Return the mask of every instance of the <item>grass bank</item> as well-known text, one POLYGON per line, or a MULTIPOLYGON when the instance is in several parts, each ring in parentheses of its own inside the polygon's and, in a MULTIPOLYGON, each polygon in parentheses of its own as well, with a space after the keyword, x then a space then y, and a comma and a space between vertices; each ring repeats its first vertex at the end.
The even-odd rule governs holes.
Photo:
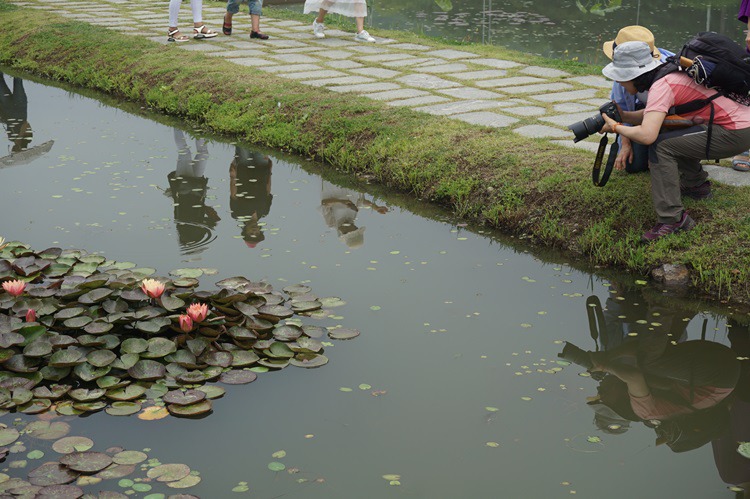
MULTIPOLYGON (((361 97, 314 88, 229 62, 58 17, 49 10, 38 16, 0 0, 0 12, 6 25, 14 28, 0 33, 0 63, 47 78, 106 92, 116 97, 140 103, 222 134, 320 159, 338 169, 376 181, 388 187, 449 208, 463 218, 524 236, 529 241, 568 250, 599 265, 622 268, 644 276, 662 263, 684 263, 690 268, 696 293, 724 301, 750 303, 750 244, 749 189, 718 185, 713 200, 685 203, 699 227, 648 246, 639 245, 640 234, 654 223, 647 175, 614 174, 606 188, 596 188, 590 182, 591 153, 556 146, 545 139, 526 139, 508 130, 487 128, 391 106, 361 97)), ((568 61, 551 61, 481 45, 462 45, 462 50, 562 69, 575 74, 597 74, 599 69, 568 61)), ((407 33, 375 33, 408 42, 444 47, 441 42, 407 33)), ((294 13, 268 9, 266 15, 294 17, 294 13)))

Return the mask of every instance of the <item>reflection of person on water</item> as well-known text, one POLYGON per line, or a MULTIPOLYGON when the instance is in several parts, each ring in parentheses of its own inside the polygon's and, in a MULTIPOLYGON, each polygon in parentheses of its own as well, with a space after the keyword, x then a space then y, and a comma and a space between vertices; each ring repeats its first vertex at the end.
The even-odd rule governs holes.
POLYGON ((174 139, 177 147, 178 156, 175 171, 168 173, 169 188, 168 192, 174 201, 174 216, 180 245, 184 254, 191 254, 199 252, 216 237, 211 232, 220 219, 214 208, 205 204, 208 180, 204 175, 209 152, 204 138, 195 139, 196 153, 194 157, 182 130, 174 128, 174 139))
POLYGON ((250 248, 254 248, 257 244, 265 239, 263 232, 260 226, 260 219, 269 213, 273 197, 271 190, 272 160, 266 155, 237 146, 235 147, 235 154, 229 169, 230 183, 230 208, 232 217, 242 223, 241 233, 246 245, 250 248))
POLYGON ((355 222, 360 207, 369 207, 374 209, 379 213, 386 213, 389 209, 385 206, 380 206, 366 199, 364 194, 332 184, 323 180, 321 195, 321 211, 328 227, 336 229, 338 236, 349 248, 358 248, 363 245, 365 227, 357 227, 355 222))
POLYGON ((16 153, 26 149, 32 140, 33 132, 27 120, 27 97, 23 85, 23 79, 15 77, 13 79, 13 91, 11 91, 6 82, 4 74, 0 73, 0 120, 5 128, 9 139, 13 144, 11 152, 16 153))

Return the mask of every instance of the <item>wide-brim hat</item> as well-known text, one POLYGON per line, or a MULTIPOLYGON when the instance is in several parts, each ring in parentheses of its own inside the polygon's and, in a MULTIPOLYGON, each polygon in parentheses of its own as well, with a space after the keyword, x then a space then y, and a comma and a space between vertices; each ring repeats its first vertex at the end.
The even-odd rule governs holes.
POLYGON ((642 26, 636 25, 628 26, 621 29, 614 40, 603 43, 603 50, 606 56, 611 60, 613 57, 613 53, 616 46, 629 41, 642 41, 648 44, 654 59, 661 60, 661 53, 655 45, 655 41, 653 33, 648 29, 642 26))
POLYGON ((606 77, 615 81, 621 82, 630 81, 645 73, 654 69, 661 65, 660 61, 652 57, 650 49, 647 43, 640 41, 631 41, 616 46, 613 55, 613 62, 609 64, 602 70, 602 74, 606 77))

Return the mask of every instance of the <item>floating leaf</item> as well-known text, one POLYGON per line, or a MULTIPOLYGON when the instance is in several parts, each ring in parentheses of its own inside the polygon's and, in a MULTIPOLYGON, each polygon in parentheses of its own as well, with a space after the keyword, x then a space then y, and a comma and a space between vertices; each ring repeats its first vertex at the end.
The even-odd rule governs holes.
POLYGON ((42 465, 29 472, 28 477, 29 482, 33 485, 42 486, 50 486, 67 484, 73 482, 81 474, 57 462, 50 462, 42 465))
POLYGON ((26 433, 32 437, 44 440, 56 440, 66 435, 70 430, 70 425, 64 422, 35 421, 26 425, 26 433))
POLYGON ((117 453, 113 455, 113 462, 117 464, 122 464, 133 465, 138 464, 148 459, 148 455, 146 453, 138 451, 131 450, 129 451, 122 451, 117 453))
POLYGON ((163 378, 166 373, 166 369, 164 365, 156 361, 145 359, 147 360, 140 360, 132 367, 127 370, 129 375, 138 380, 147 381, 151 381, 163 378))
POLYGON ((232 385, 239 384, 246 384, 255 381, 258 375, 251 371, 247 370, 231 370, 224 373, 219 377, 219 381, 228 384, 232 385))
POLYGON ((270 462, 268 465, 268 469, 272 471, 277 472, 282 471, 286 469, 286 467, 283 463, 277 462, 270 462))
POLYGON ((286 455, 286 451, 282 450, 275 452, 272 455, 273 458, 277 459, 281 459, 285 457, 286 455))
POLYGON ((347 340, 352 339, 359 336, 360 332, 356 329, 342 328, 337 328, 329 331, 328 336, 333 339, 342 340, 347 340))
POLYGON ((146 408, 138 415, 138 419, 147 421, 151 421, 163 419, 169 416, 169 413, 166 408, 162 407, 155 406, 151 406, 146 408))
POLYGON ((89 450, 94 446, 94 442, 90 438, 79 436, 68 436, 60 439, 53 443, 52 448, 55 451, 61 454, 68 454, 74 452, 81 452, 89 450))
POLYGON ((148 470, 147 474, 148 478, 155 479, 160 482, 170 482, 180 480, 188 476, 191 470, 186 464, 164 464, 155 467, 148 470))
POLYGON ((117 416, 127 416, 138 413, 141 409, 141 404, 132 402, 124 401, 116 401, 111 404, 110 407, 105 408, 105 412, 110 415, 117 416))

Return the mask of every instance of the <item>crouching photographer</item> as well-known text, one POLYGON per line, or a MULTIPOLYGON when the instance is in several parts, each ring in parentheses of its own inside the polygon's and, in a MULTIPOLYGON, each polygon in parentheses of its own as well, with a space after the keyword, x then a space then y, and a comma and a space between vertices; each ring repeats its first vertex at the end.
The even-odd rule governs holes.
POLYGON ((650 242, 678 231, 691 230, 696 224, 682 206, 681 195, 703 200, 711 195, 711 185, 701 164, 701 159, 730 157, 750 148, 750 108, 695 82, 687 73, 668 69, 653 57, 648 43, 633 41, 617 45, 614 50, 613 61, 602 70, 604 76, 621 84, 630 95, 648 91, 649 95, 645 109, 634 111, 621 111, 621 122, 602 112, 605 124, 600 133, 614 132, 634 142, 648 146, 649 166, 651 173, 651 196, 658 223, 641 237, 642 242, 650 242), (676 106, 683 118, 699 124, 686 128, 660 132, 668 114, 673 114, 676 106), (680 105, 699 103, 686 110, 680 105))

